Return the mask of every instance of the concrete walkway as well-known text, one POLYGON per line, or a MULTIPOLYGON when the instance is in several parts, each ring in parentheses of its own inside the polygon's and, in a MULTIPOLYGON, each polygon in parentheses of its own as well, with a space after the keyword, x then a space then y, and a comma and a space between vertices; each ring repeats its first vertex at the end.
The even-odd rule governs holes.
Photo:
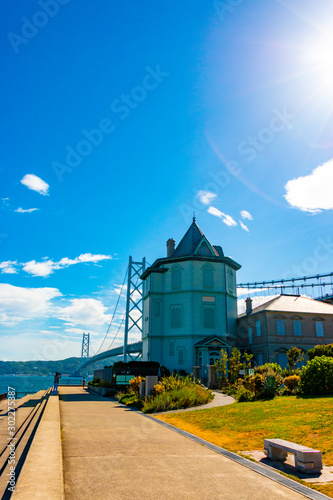
POLYGON ((208 499, 263 500, 269 498, 276 500, 303 500, 304 496, 261 475, 161 425, 154 418, 146 418, 139 412, 134 412, 111 401, 89 393, 81 388, 60 387, 60 411, 63 430, 63 455, 65 498, 71 500, 92 499, 96 500, 171 499, 208 499))

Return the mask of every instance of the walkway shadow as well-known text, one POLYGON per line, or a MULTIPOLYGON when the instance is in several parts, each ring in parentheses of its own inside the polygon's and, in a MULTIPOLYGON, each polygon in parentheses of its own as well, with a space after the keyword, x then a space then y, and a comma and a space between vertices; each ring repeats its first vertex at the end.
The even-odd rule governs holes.
POLYGON ((84 393, 63 394, 59 394, 59 399, 60 401, 81 402, 85 401, 88 402, 103 402, 110 401, 109 398, 103 398, 93 395, 92 394, 88 392, 84 392, 84 393))
POLYGON ((24 403, 19 406, 18 408, 24 408, 30 407, 32 408, 36 406, 41 400, 41 398, 37 399, 30 399, 24 403))

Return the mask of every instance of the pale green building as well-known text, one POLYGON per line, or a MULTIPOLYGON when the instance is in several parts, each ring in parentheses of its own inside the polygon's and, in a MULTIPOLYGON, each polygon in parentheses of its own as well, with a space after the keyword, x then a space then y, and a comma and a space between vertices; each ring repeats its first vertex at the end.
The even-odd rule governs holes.
POLYGON ((211 244, 198 226, 194 218, 190 227, 176 248, 174 239, 169 239, 167 243, 167 257, 158 259, 143 273, 143 310, 142 361, 157 361, 170 370, 184 370, 190 374, 195 366, 200 366, 202 380, 207 379, 208 365, 214 364, 215 360, 219 356, 221 348, 229 350, 236 344, 237 316, 236 271, 242 267, 229 257, 225 257, 222 248, 211 244))

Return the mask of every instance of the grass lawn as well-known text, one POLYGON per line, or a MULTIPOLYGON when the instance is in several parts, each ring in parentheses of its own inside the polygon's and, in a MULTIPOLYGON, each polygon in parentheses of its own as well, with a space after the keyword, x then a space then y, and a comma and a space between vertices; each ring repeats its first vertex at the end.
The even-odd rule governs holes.
MULTIPOLYGON (((333 397, 312 398, 278 397, 269 401, 262 401, 238 403, 222 407, 174 414, 162 415, 157 418, 189 432, 226 449, 234 452, 263 449, 264 438, 280 438, 321 450, 324 465, 333 466, 333 440, 332 436, 333 422, 333 397)), ((333 497, 333 483, 324 485, 314 485, 315 489, 333 497)), ((309 482, 304 484, 311 486, 309 482)))

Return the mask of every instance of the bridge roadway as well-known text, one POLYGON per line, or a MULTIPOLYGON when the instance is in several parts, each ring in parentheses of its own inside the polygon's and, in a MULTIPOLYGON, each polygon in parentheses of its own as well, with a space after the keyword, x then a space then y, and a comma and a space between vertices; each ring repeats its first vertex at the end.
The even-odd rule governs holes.
MULTIPOLYGON (((101 353, 89 358, 80 366, 79 371, 80 371, 87 366, 97 361, 112 357, 121 356, 123 353, 124 346, 120 346, 101 353)), ((141 341, 127 345, 127 353, 131 354, 140 353, 142 352, 142 343, 141 341)))

